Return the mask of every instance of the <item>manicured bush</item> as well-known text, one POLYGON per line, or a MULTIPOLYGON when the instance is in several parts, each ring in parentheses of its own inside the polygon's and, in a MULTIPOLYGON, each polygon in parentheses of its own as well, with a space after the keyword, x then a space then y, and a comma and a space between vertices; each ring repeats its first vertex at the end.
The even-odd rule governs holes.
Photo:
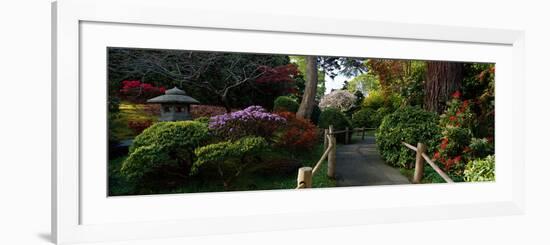
POLYGON ((482 159, 478 159, 474 160, 468 162, 464 171, 464 180, 469 182, 488 181, 495 181, 495 155, 490 155, 482 159))
POLYGON ((310 150, 314 147, 317 142, 318 136, 317 127, 308 120, 297 118, 295 114, 290 112, 281 112, 277 114, 286 119, 286 125, 282 127, 281 132, 278 136, 276 140, 276 145, 290 151, 310 150))
POLYGON ((439 137, 439 133, 438 118, 436 114, 424 110, 418 107, 404 107, 397 110, 384 118, 380 126, 376 132, 376 139, 378 148, 384 160, 389 164, 394 166, 409 167, 414 163, 414 152, 402 145, 402 141, 410 144, 415 145, 419 142, 426 144, 429 150, 433 150, 439 137))
POLYGON ((274 102, 274 106, 273 110, 278 112, 280 111, 284 111, 296 113, 298 111, 299 105, 297 101, 287 96, 280 96, 276 98, 274 102))
POLYGON ((228 188, 232 180, 237 177, 248 167, 250 163, 260 163, 260 161, 255 158, 267 148, 268 144, 264 138, 260 137, 247 137, 232 141, 226 141, 212 144, 197 148, 195 152, 197 159, 192 166, 191 174, 197 175, 203 165, 215 165, 215 169, 223 180, 224 188, 228 188))
POLYGON ((178 122, 159 122, 146 129, 139 135, 135 139, 129 149, 129 157, 123 162, 120 173, 130 180, 141 182, 148 179, 149 176, 165 176, 176 175, 184 178, 188 173, 194 158, 194 149, 204 142, 208 139, 208 129, 206 125, 200 122, 188 121, 180 121, 178 122))
POLYGON ((278 115, 269 113, 263 108, 259 106, 251 106, 243 110, 210 118, 209 128, 215 135, 224 139, 233 139, 233 140, 248 136, 256 136, 263 137, 268 140, 270 140, 277 129, 285 124, 286 120, 278 115))

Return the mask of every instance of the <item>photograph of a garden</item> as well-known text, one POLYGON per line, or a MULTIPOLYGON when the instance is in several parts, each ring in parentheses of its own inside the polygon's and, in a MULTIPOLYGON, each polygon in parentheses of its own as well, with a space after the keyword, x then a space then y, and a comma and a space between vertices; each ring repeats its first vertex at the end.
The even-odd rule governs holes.
POLYGON ((108 196, 291 189, 491 181, 495 180, 494 113, 495 64, 463 62, 320 56, 123 48, 108 47, 107 103, 108 147, 108 196))

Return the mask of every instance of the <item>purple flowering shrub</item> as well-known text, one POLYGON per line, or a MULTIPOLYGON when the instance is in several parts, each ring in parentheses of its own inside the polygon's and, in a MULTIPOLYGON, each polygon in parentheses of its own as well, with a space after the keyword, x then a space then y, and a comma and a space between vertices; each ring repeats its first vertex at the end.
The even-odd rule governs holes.
POLYGON ((209 129, 217 136, 227 139, 237 139, 248 136, 257 136, 265 138, 266 140, 270 140, 277 129, 278 129, 286 123, 286 119, 278 115, 269 113, 262 106, 251 106, 246 109, 212 117, 211 118, 209 124, 209 129))

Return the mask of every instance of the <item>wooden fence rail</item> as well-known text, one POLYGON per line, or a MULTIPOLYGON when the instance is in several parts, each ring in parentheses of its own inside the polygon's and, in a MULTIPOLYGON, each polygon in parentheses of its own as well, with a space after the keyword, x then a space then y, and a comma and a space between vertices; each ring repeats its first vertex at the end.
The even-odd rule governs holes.
POLYGON ((311 188, 313 183, 312 182, 313 177, 319 170, 323 162, 328 158, 327 175, 333 179, 335 175, 336 149, 336 138, 335 138, 332 125, 324 131, 324 139, 323 139, 325 151, 313 168, 309 167, 302 167, 298 170, 297 185, 296 189, 311 188))
POLYGON ((361 132, 362 134, 362 140, 366 139, 365 138, 366 131, 373 130, 377 129, 375 128, 366 128, 366 127, 350 129, 347 127, 343 130, 333 131, 332 134, 340 134, 344 133, 345 135, 345 144, 349 144, 350 143, 352 134, 356 132, 361 132))
POLYGON ((362 139, 364 140, 366 131, 377 129, 375 128, 358 128, 352 129, 346 128, 345 130, 341 130, 335 131, 332 125, 330 125, 328 130, 327 128, 320 132, 323 134, 323 138, 324 152, 316 164, 312 167, 303 167, 298 170, 297 185, 296 189, 311 188, 313 184, 312 181, 313 176, 318 172, 321 167, 323 162, 328 159, 327 174, 329 177, 334 178, 335 176, 336 154, 336 134, 346 133, 345 142, 347 144, 349 144, 352 134, 356 132, 362 132, 362 139))
POLYGON ((416 157, 414 173, 413 179, 413 183, 416 184, 421 183, 424 170, 424 161, 428 163, 436 172, 440 176, 448 183, 454 183, 454 181, 442 170, 436 165, 426 153, 426 147, 424 144, 420 143, 417 144, 417 148, 405 142, 402 142, 403 145, 412 150, 416 152, 416 157))

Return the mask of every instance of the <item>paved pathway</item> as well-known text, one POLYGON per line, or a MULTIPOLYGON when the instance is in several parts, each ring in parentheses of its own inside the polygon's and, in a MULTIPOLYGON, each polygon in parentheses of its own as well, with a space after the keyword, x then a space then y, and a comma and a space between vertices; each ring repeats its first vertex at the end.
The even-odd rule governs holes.
POLYGON ((410 184, 409 180, 397 170, 385 164, 377 151, 374 137, 368 136, 365 140, 352 144, 345 145, 341 144, 337 146, 336 161, 336 167, 335 171, 336 177, 336 186, 356 186, 377 185, 410 184))

